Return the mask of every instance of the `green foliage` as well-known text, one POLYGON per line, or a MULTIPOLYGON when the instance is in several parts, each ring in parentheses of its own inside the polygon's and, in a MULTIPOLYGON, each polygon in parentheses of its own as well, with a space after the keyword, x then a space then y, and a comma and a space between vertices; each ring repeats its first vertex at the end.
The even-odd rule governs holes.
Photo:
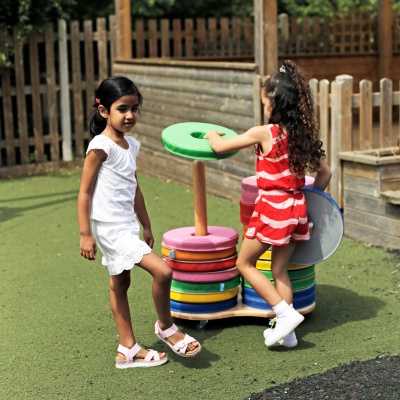
MULTIPOLYGON (((278 2, 279 6, 279 12, 284 12, 290 15, 302 17, 305 16, 332 16, 334 12, 345 10, 376 10, 378 5, 378 0, 282 0, 278 2)), ((393 3, 399 3, 399 0, 394 0, 393 3)))
MULTIPOLYGON (((33 28, 41 30, 46 22, 51 21, 55 21, 59 18, 69 18, 71 11, 76 4, 76 0, 22 0, 14 1, 10 0, 0 1, 0 29, 11 35, 13 25, 18 25, 17 39, 22 40, 26 37, 33 28)), ((12 45, 9 38, 5 43, 9 50, 9 57, 2 51, 0 51, 0 68, 11 67, 10 57, 12 54, 12 45)))
POLYGON ((147 0, 145 1, 132 1, 131 4, 132 15, 135 17, 154 17, 177 18, 213 17, 248 16, 253 14, 253 0, 199 0, 195 1, 179 0, 147 0))

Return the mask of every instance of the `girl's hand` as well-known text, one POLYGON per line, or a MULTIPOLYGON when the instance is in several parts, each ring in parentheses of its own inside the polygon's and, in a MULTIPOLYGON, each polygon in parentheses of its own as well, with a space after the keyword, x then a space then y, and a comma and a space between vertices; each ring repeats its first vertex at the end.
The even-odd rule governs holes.
POLYGON ((154 242, 154 238, 152 232, 150 228, 146 228, 148 229, 143 229, 143 238, 146 244, 151 248, 153 248, 154 242))
POLYGON ((211 135, 212 135, 216 134, 220 136, 224 136, 226 134, 223 132, 218 132, 215 130, 211 130, 207 132, 203 137, 203 139, 209 139, 211 135))
POLYGON ((80 255, 89 260, 95 260, 96 258, 97 249, 96 244, 94 237, 90 235, 91 236, 81 236, 80 245, 80 255))

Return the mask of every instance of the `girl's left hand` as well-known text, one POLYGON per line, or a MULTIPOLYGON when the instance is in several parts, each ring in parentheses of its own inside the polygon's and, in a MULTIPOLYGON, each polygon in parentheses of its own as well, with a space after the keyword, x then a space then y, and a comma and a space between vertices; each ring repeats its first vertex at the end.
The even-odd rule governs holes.
POLYGON ((146 244, 151 248, 153 248, 154 242, 154 238, 151 229, 147 228, 149 229, 143 229, 143 238, 146 244))

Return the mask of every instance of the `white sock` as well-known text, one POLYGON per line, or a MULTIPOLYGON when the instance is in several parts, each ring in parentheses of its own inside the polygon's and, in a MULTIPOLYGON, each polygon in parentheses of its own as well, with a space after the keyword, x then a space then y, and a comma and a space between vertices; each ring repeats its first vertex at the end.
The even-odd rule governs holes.
POLYGON ((290 307, 286 301, 284 300, 283 300, 275 306, 272 307, 273 310, 279 319, 280 316, 281 318, 285 316, 290 310, 290 307))

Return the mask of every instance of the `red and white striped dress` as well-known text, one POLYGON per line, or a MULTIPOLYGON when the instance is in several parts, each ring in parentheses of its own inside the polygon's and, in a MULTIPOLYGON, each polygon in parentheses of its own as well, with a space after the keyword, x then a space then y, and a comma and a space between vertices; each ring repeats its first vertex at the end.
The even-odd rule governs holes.
POLYGON ((300 189, 305 185, 305 177, 299 178, 290 171, 289 166, 287 148, 287 135, 283 133, 279 138, 279 127, 272 124, 267 126, 270 133, 270 149, 267 154, 263 154, 263 150, 259 144, 257 151, 256 176, 259 191, 254 210, 245 236, 250 239, 257 238, 259 241, 277 246, 283 246, 291 242, 305 241, 309 239, 307 211, 304 195, 300 189), (278 155, 278 142, 281 142, 278 155))

